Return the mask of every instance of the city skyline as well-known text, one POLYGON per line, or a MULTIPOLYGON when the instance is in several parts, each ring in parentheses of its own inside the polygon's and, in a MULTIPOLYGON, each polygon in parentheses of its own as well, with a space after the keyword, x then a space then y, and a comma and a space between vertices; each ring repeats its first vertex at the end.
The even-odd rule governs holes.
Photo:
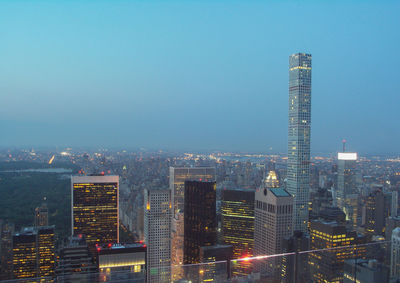
POLYGON ((287 139, 286 124, 287 82, 286 78, 287 56, 297 52, 312 53, 316 62, 314 66, 314 90, 317 95, 313 102, 313 117, 312 148, 316 151, 333 151, 339 149, 341 138, 351 140, 351 150, 370 153, 397 153, 396 142, 400 137, 396 129, 396 70, 399 60, 396 55, 400 40, 391 31, 400 22, 395 12, 400 4, 390 1, 385 5, 377 5, 373 0, 362 4, 350 3, 323 4, 271 3, 231 3, 228 10, 222 3, 163 3, 151 2, 147 4, 116 2, 112 5, 105 2, 92 6, 86 0, 72 5, 62 1, 55 5, 43 2, 38 6, 27 3, 21 9, 21 3, 3 2, 0 7, 0 25, 13 28, 14 33, 3 33, 3 51, 8 55, 0 72, 2 89, 1 104, 7 105, 0 115, 0 126, 7 134, 1 142, 1 146, 37 145, 146 147, 168 149, 231 150, 285 152, 287 139), (193 114, 193 109, 205 102, 209 105, 197 114, 193 114), (26 21, 17 21, 22 16, 26 21), (102 114, 110 110, 110 115, 102 114))

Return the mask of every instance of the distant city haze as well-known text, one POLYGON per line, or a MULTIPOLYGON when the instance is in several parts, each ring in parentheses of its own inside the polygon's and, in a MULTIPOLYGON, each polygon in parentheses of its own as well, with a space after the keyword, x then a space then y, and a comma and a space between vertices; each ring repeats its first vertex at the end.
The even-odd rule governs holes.
POLYGON ((313 54, 311 152, 333 152, 341 149, 341 140, 346 137, 348 150, 364 153, 400 153, 399 109, 400 23, 400 1, 336 1, 332 3, 313 1, 222 1, 1 1, 0 6, 0 127, 1 133, 0 146, 74 146, 135 147, 192 150, 235 150, 271 153, 287 151, 288 119, 288 75, 289 55, 299 52, 313 54))

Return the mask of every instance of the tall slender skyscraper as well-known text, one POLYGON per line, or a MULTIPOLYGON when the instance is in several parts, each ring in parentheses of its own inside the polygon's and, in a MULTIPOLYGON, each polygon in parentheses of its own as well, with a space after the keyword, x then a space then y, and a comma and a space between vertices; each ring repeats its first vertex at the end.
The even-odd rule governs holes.
POLYGON ((298 53, 289 56, 289 117, 288 140, 287 186, 288 192, 294 196, 294 210, 293 225, 294 230, 307 231, 309 190, 310 184, 310 146, 311 124, 311 54, 298 53))
POLYGON ((147 282, 162 283, 171 282, 171 226, 172 212, 171 191, 167 189, 145 189, 144 196, 144 203, 145 207, 144 216, 144 232, 145 242, 147 245, 147 282))

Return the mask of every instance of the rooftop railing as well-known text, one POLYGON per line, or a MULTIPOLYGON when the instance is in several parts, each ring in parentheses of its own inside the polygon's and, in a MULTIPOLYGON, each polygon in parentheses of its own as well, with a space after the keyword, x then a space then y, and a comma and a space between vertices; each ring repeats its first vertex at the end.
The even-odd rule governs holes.
MULTIPOLYGON (((282 282, 286 283, 319 282, 370 282, 372 275, 377 282, 390 282, 390 242, 381 241, 362 244, 341 246, 269 255, 257 256, 237 259, 186 265, 173 266, 169 268, 149 270, 152 278, 148 278, 147 282, 174 282, 181 283, 214 282, 246 283, 257 282, 282 282)), ((136 272, 127 270, 92 273, 75 273, 67 275, 60 275, 53 278, 36 278, 9 280, 4 282, 124 282, 146 282, 146 277, 146 271, 136 272)))

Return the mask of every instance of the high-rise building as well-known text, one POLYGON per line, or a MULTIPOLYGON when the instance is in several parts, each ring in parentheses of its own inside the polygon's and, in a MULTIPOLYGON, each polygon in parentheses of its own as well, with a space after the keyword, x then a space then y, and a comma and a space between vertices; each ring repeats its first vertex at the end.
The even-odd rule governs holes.
POLYGON ((378 189, 373 191, 367 196, 363 210, 363 223, 368 234, 380 235, 384 235, 384 231, 386 218, 390 216, 391 202, 391 193, 384 193, 382 190, 378 189))
POLYGON ((19 278, 42 277, 53 277, 55 270, 55 239, 54 226, 43 226, 41 227, 28 227, 23 229, 21 233, 16 233, 13 237, 13 270, 14 278, 19 279, 19 278))
POLYGON ((359 205, 358 200, 359 200, 358 195, 356 179, 356 175, 357 153, 347 152, 338 152, 338 173, 337 178, 336 201, 337 205, 346 215, 346 219, 352 224, 354 228, 357 227, 358 217, 359 214, 358 209, 359 205))
POLYGON ((170 178, 169 182, 171 191, 173 192, 172 197, 173 204, 174 208, 174 216, 178 213, 184 211, 184 199, 185 185, 185 181, 201 181, 210 182, 215 181, 216 169, 213 167, 170 167, 170 178))
POLYGON ((222 217, 222 231, 224 244, 233 246, 233 258, 250 257, 253 255, 254 239, 254 205, 255 191, 242 189, 227 189, 222 191, 221 213, 222 217))
MULTIPOLYGON (((244 257, 250 257, 253 255, 254 241, 254 207, 255 191, 246 189, 226 189, 222 191, 221 211, 222 223, 222 240, 225 245, 231 245, 233 248, 233 253, 232 258, 236 259, 244 257)), ((235 267, 232 271, 232 276, 245 275, 251 272, 251 264, 245 261, 241 261, 239 266, 235 267)))
POLYGON ((208 263, 201 266, 199 271, 200 277, 199 275, 200 282, 222 282, 226 280, 230 273, 230 268, 229 264, 232 259, 232 245, 214 245, 212 246, 204 246, 200 248, 200 263, 208 263))
POLYGON ((173 212, 172 227, 172 264, 175 266, 174 273, 177 277, 183 276, 183 272, 178 266, 183 264, 183 254, 184 232, 184 187, 185 181, 216 181, 216 169, 213 167, 170 167, 169 186, 172 193, 173 212))
POLYGON ((171 190, 146 189, 144 195, 144 204, 145 208, 144 219, 144 236, 147 247, 147 282, 158 283, 171 282, 171 225, 172 213, 171 190))
MULTIPOLYGON (((286 190, 279 188, 272 188, 268 189, 260 189, 255 192, 255 219, 254 242, 254 255, 257 256, 278 254, 282 252, 282 245, 283 239, 292 235, 293 231, 292 229, 293 221, 292 217, 294 204, 293 203, 293 198, 286 190)), ((280 259, 272 258, 260 264, 259 271, 262 273, 267 273, 267 276, 280 276, 278 270, 281 265, 280 259)))
POLYGON ((294 196, 294 206, 293 229, 307 232, 308 216, 308 208, 310 181, 310 148, 311 126, 311 54, 298 53, 289 56, 289 118, 288 141, 287 181, 287 189, 290 194, 294 196))
POLYGON ((86 241, 90 248, 94 251, 94 246, 106 243, 119 243, 119 176, 102 176, 71 176, 71 188, 72 234, 77 235, 81 234, 85 236, 86 241))
POLYGON ((330 222, 316 220, 311 222, 310 233, 310 237, 311 241, 310 246, 310 250, 321 250, 308 253, 310 277, 312 282, 343 282, 344 266, 345 259, 360 258, 366 257, 366 247, 364 246, 357 247, 354 245, 365 243, 365 237, 359 237, 355 231, 348 231, 344 225, 341 225, 334 221, 330 222))
POLYGON ((14 225, 10 223, 6 222, 2 222, 0 226, 0 261, 1 265, 0 274, 0 280, 5 280, 12 279, 13 275, 13 269, 12 271, 13 261, 13 243, 14 225))
POLYGON ((57 277, 61 279, 61 282, 92 282, 97 281, 97 276, 96 274, 98 270, 97 266, 94 261, 93 256, 91 253, 83 235, 79 234, 80 235, 72 236, 70 237, 68 242, 65 246, 61 248, 60 255, 56 272, 57 277))
POLYGON ((13 275, 15 279, 19 279, 36 277, 38 276, 37 261, 37 236, 34 229, 26 229, 20 233, 16 233, 13 237, 13 275))
POLYGON ((192 264, 200 262, 200 247, 205 246, 211 246, 216 244, 217 240, 216 198, 216 182, 185 181, 185 199, 184 208, 185 212, 184 217, 184 264, 192 264))
POLYGON ((39 207, 35 208, 35 216, 34 221, 35 227, 44 226, 48 226, 48 209, 46 204, 44 203, 39 207))
POLYGON ((54 226, 39 226, 41 227, 36 227, 37 239, 38 272, 39 277, 50 277, 54 275, 55 271, 55 230, 54 226))
POLYGON ((284 238, 282 244, 283 249, 282 250, 283 253, 297 253, 293 256, 284 256, 282 259, 281 278, 281 282, 283 283, 304 282, 308 282, 308 253, 299 253, 301 252, 310 250, 309 249, 310 240, 308 235, 300 231, 294 231, 293 236, 284 238))
POLYGON ((400 227, 398 227, 393 230, 391 240, 391 264, 390 273, 391 277, 395 277, 400 279, 400 227))

